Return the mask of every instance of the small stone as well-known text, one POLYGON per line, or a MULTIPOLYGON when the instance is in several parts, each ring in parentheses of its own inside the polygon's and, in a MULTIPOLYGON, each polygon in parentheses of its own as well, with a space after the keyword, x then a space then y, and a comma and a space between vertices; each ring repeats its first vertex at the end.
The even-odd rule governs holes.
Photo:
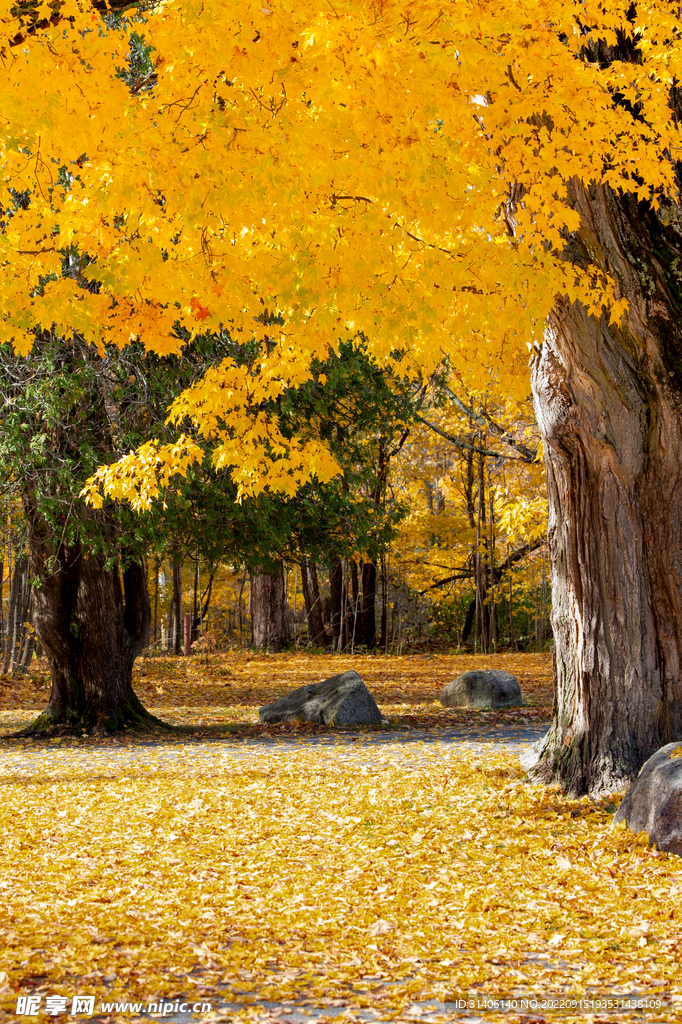
POLYGON ((682 855, 682 743, 676 742, 660 748, 643 766, 637 778, 629 788, 614 817, 613 824, 624 823, 634 832, 647 832, 651 845, 655 844, 661 851, 682 855))
POLYGON ((355 671, 347 671, 324 680, 319 683, 301 686, 275 701, 258 709, 261 723, 270 723, 296 720, 326 725, 382 724, 382 717, 374 699, 361 678, 355 671))
POLYGON ((512 674, 500 670, 473 670, 462 674, 444 686, 439 698, 440 702, 446 707, 470 707, 480 709, 502 708, 523 705, 522 697, 518 681, 512 674))

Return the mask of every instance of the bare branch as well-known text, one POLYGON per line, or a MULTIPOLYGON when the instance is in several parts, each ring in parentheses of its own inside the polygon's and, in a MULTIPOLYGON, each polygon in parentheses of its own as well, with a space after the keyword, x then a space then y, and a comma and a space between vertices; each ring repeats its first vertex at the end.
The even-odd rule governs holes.
POLYGON ((481 455, 505 459, 509 461, 529 461, 521 456, 509 456, 493 450, 486 449, 471 445, 449 434, 420 416, 416 416, 416 419, 451 443, 463 449, 472 451, 481 455))
MULTIPOLYGON (((495 583, 499 582, 505 569, 521 560, 527 555, 538 549, 546 541, 543 537, 530 544, 524 544, 497 566, 492 568, 492 578, 495 583)), ((430 590, 444 586, 450 583, 473 578, 476 572, 475 568, 462 568, 455 574, 436 581, 420 592, 421 597, 430 590)))

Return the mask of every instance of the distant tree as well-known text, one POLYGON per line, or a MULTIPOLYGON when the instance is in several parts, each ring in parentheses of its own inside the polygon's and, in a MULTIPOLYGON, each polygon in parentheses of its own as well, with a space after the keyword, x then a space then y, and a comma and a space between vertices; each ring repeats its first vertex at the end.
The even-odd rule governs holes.
POLYGON ((408 507, 387 489, 391 461, 403 446, 419 409, 423 393, 421 381, 402 380, 368 357, 366 341, 361 337, 354 343, 345 343, 325 361, 313 363, 311 380, 297 389, 289 389, 275 405, 283 436, 322 438, 342 471, 328 483, 311 482, 303 485, 293 496, 263 495, 257 501, 263 517, 258 517, 269 539, 269 553, 301 567, 311 643, 340 649, 351 640, 371 648, 376 640, 375 608, 378 565, 408 507), (329 568, 331 637, 325 631, 321 618, 316 566, 322 562, 329 568), (351 594, 344 578, 342 559, 350 566, 351 594), (362 563, 361 574, 362 598, 358 601, 358 562, 362 563))

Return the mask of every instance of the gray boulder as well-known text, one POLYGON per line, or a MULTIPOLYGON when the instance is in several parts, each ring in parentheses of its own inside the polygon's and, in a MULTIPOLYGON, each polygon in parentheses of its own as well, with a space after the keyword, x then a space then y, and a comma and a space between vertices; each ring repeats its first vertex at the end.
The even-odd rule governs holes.
POLYGON ((356 671, 348 671, 317 683, 301 686, 272 703, 259 708, 261 723, 272 723, 295 720, 327 725, 337 725, 381 724, 382 717, 374 699, 356 671))
POLYGON ((651 843, 656 845, 661 851, 682 855, 682 756, 670 757, 682 748, 682 743, 670 743, 658 750, 643 766, 637 778, 630 787, 614 816, 613 824, 624 823, 635 832, 647 832, 651 843))
POLYGON ((445 685, 439 697, 440 702, 446 707, 471 707, 479 709, 502 708, 523 705, 522 697, 518 681, 513 675, 501 670, 475 670, 464 673, 445 685))

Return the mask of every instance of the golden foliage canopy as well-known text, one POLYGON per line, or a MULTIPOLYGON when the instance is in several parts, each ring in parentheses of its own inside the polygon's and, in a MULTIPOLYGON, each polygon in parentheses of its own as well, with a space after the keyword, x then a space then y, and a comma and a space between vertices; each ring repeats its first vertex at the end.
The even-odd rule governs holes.
MULTIPOLYGON (((260 342, 260 356, 248 366, 227 360, 210 383, 184 395, 172 413, 218 443, 217 459, 241 467, 243 490, 257 490, 264 471, 279 459, 284 467, 269 483, 276 488, 307 474, 309 460, 323 479, 335 470, 319 446, 296 451, 289 465, 287 445, 270 422, 254 425, 254 409, 309 377, 310 360, 361 331, 377 358, 397 357, 404 368, 427 373, 446 353, 455 361, 488 359, 502 366, 510 393, 526 388, 523 364, 557 293, 622 316, 626 303, 595 252, 592 265, 581 269, 560 258, 569 233, 581 230, 567 192, 571 177, 633 192, 654 204, 675 189, 672 157, 679 153, 679 132, 668 105, 669 87, 681 74, 680 22, 675 2, 651 0, 628 21, 629 0, 457 0, 445 6, 434 0, 337 0, 321 6, 306 0, 215 1, 161 0, 134 24, 152 50, 153 72, 131 88, 120 72, 128 58, 131 18, 103 17, 89 0, 44 1, 28 15, 12 0, 0 0, 1 182, 4 208, 21 192, 31 195, 4 223, 0 236, 0 339, 27 353, 37 328, 80 333, 99 346, 140 338, 149 349, 166 355, 179 347, 178 326, 191 335, 224 328, 237 340, 260 342), (595 39, 639 49, 638 62, 596 59, 595 39)), ((174 465, 179 452, 147 452, 148 471, 174 465)), ((135 474, 130 467, 117 476, 121 495, 135 474)), ((198 457, 189 441, 180 455, 198 457)))

